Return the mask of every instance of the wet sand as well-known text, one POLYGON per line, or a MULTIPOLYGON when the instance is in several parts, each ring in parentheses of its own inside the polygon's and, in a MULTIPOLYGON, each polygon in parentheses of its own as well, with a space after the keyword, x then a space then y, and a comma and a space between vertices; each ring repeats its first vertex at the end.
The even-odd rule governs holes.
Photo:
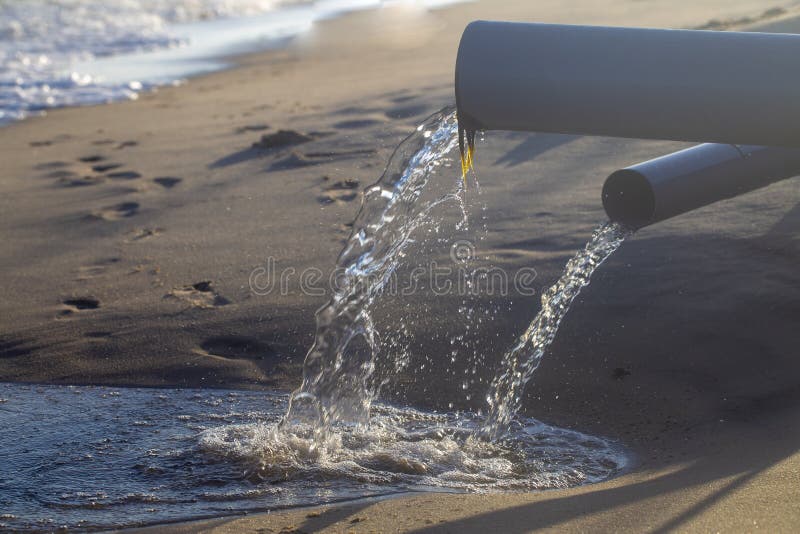
MULTIPOLYGON (((261 388, 291 388, 298 383, 302 360, 313 333, 313 313, 325 296, 304 295, 295 279, 287 294, 256 295, 249 287, 250 276, 272 256, 279 267, 331 269, 359 204, 358 190, 377 179, 393 148, 423 117, 452 102, 452 68, 461 28, 474 18, 671 27, 764 27, 772 31, 800 31, 795 11, 762 17, 764 2, 703 0, 679 9, 667 1, 536 2, 486 0, 425 13, 401 9, 359 13, 327 22, 284 50, 238 58, 239 67, 140 97, 140 101, 60 111, 0 129, 0 226, 2 233, 3 298, 0 305, 0 380, 60 383, 261 388), (303 134, 305 142, 275 147, 271 135, 284 129, 303 134)), ((575 531, 794 531, 800 527, 800 362, 795 329, 800 312, 797 266, 800 255, 800 181, 789 180, 740 198, 724 202, 638 232, 600 271, 574 306, 525 396, 524 413, 555 424, 618 439, 638 455, 631 473, 599 485, 537 494, 493 495, 426 495, 170 527, 177 531, 443 531, 525 531, 541 528, 575 531)), ((553 282, 568 259, 604 217, 598 196, 603 179, 613 170, 687 145, 587 137, 490 133, 476 156, 487 234, 478 249, 508 271, 534 266, 539 290, 553 282)), ((538 296, 516 296, 501 301, 475 349, 497 360, 538 309, 538 296)), ((429 320, 417 324, 420 352, 443 355, 448 334, 458 327, 457 298, 419 298, 429 320)), ((462 396, 457 382, 433 371, 424 379, 410 377, 405 399, 421 407, 477 407, 462 396)))

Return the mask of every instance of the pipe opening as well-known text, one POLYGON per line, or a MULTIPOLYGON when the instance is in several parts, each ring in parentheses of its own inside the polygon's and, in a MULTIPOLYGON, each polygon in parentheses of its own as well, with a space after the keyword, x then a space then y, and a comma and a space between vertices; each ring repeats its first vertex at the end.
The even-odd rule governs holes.
POLYGON ((635 229, 643 227, 652 222, 655 212, 655 198, 652 188, 645 176, 636 171, 628 169, 622 169, 611 174, 605 182, 602 192, 602 200, 604 208, 610 220, 621 223, 635 229))

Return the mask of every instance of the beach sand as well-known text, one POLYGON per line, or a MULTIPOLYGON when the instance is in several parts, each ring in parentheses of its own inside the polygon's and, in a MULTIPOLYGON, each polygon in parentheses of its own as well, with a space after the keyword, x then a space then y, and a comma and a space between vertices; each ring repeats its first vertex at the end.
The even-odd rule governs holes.
MULTIPOLYGON (((256 295, 250 288, 250 275, 272 256, 279 267, 332 269, 359 205, 358 191, 378 178, 392 150, 425 116, 452 102, 453 59, 464 24, 476 18, 637 26, 737 28, 800 32, 800 15, 792 9, 761 16, 770 5, 751 0, 699 0, 683 7, 664 0, 540 1, 484 0, 425 13, 406 7, 361 12, 323 23, 284 49, 236 58, 236 68, 141 96, 138 101, 56 111, 0 129, 0 220, 3 299, 0 303, 0 380, 56 383, 289 389, 298 385, 303 357, 313 336, 313 314, 326 297, 303 294, 295 284, 286 294, 256 295), (314 139, 282 149, 253 148, 262 135, 290 129, 314 139)), ((640 231, 601 269, 574 306, 525 395, 523 412, 546 422, 618 439, 637 455, 630 473, 598 485, 532 494, 454 495, 428 494, 170 526, 171 531, 267 532, 524 531, 797 531, 800 527, 800 366, 796 327, 800 312, 800 181, 789 180, 640 231)), ((492 132, 479 147, 477 166, 487 232, 478 249, 505 269, 536 268, 538 289, 547 287, 604 216, 599 199, 602 181, 612 170, 686 146, 680 143, 492 132)), ((498 307, 477 348, 496 361, 536 313, 539 296, 517 296, 498 307)), ((417 325, 421 351, 439 355, 447 333, 458 327, 457 299, 443 297, 425 302, 427 321, 417 325)), ((407 400, 420 407, 440 408, 445 398, 461 407, 476 407, 460 397, 459 384, 433 371, 424 383, 410 385, 407 400)))

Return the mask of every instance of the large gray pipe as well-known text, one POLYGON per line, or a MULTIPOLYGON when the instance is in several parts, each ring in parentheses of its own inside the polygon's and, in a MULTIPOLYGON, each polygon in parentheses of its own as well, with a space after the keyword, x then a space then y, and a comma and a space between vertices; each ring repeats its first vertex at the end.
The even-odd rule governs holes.
POLYGON ((800 35, 597 27, 477 21, 470 24, 463 34, 457 58, 455 89, 460 123, 466 130, 514 130, 759 145, 800 146, 800 35))
POLYGON ((800 175, 800 150, 780 147, 746 146, 719 144, 703 144, 616 171, 609 176, 604 185, 602 193, 603 205, 610 219, 637 229, 721 200, 733 197, 790 177, 800 175))

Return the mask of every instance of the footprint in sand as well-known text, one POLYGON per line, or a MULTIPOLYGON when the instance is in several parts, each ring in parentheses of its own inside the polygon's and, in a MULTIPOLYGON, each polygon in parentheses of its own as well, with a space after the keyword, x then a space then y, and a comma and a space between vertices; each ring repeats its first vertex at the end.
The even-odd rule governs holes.
POLYGON ((43 147, 48 147, 58 142, 67 140, 72 139, 72 136, 68 134, 58 134, 54 138, 42 140, 33 140, 29 142, 29 146, 34 148, 43 147))
MULTIPOLYGON (((224 167, 236 164, 255 158, 263 157, 265 152, 279 152, 283 149, 290 147, 307 143, 335 134, 331 132, 314 131, 306 133, 301 133, 294 130, 280 130, 274 133, 262 135, 260 139, 252 144, 249 148, 243 149, 218 159, 209 165, 212 168, 224 167)), ((303 163, 299 163, 295 165, 290 164, 290 166, 299 166, 303 163)))
POLYGON ((118 263, 122 260, 118 257, 110 257, 112 258, 103 259, 88 265, 80 266, 77 271, 76 281, 84 281, 105 274, 110 266, 118 263))
POLYGON ((239 134, 247 133, 251 132, 262 131, 269 129, 269 126, 266 124, 253 124, 249 125, 246 125, 238 127, 234 130, 234 133, 239 134))
POLYGON ((90 296, 86 296, 84 297, 79 297, 69 298, 62 301, 63 306, 59 316, 69 316, 78 313, 100 309, 100 302, 97 298, 90 296))
POLYGON ((58 185, 62 187, 79 187, 96 185, 101 183, 104 181, 104 177, 95 175, 76 176, 72 177, 62 177, 58 179, 58 185))
POLYGON ((334 124, 333 126, 338 129, 345 129, 345 130, 365 128, 382 124, 384 124, 384 121, 375 119, 358 119, 352 120, 342 121, 334 124))
POLYGON ((206 338, 194 352, 207 356, 228 359, 240 359, 263 360, 276 354, 274 350, 268 345, 253 338, 243 336, 223 335, 206 338))
POLYGON ((95 172, 100 173, 104 173, 108 171, 122 167, 122 164, 116 163, 104 163, 94 165, 90 168, 95 172))
POLYGON ((358 198, 358 193, 351 192, 351 193, 340 191, 333 191, 321 195, 317 198, 319 203, 325 205, 333 204, 344 203, 350 202, 358 198))
POLYGON ((119 172, 114 172, 106 174, 106 176, 112 179, 119 180, 131 180, 141 178, 142 175, 140 173, 133 171, 121 171, 119 172))
MULTIPOLYGON (((359 191, 360 181, 353 179, 347 179, 335 182, 323 187, 323 192, 318 198, 318 202, 325 205, 336 203, 345 203, 350 202, 358 198, 360 194, 359 191)), ((322 178, 323 183, 329 182, 330 178, 326 176, 322 178)))
POLYGON ((275 133, 262 135, 261 139, 253 144, 253 148, 264 149, 268 149, 283 148, 313 141, 315 137, 309 134, 303 134, 293 130, 280 130, 275 133))
POLYGON ((125 241, 130 242, 139 241, 160 235, 164 230, 161 228, 138 228, 129 233, 130 237, 125 241))
POLYGON ((417 98, 417 95, 402 95, 404 96, 399 96, 391 98, 391 102, 398 104, 402 104, 408 102, 417 98))
POLYGON ((182 178, 174 177, 157 177, 153 178, 153 182, 167 189, 171 189, 182 181, 182 178))
POLYGON ((378 151, 374 149, 358 149, 353 150, 315 152, 302 153, 293 151, 287 156, 272 163, 267 170, 273 171, 286 170, 358 158, 375 155, 378 151))
POLYGON ((80 173, 72 170, 64 169, 49 172, 45 177, 53 179, 56 179, 56 185, 60 187, 66 187, 70 188, 96 185, 104 181, 104 177, 96 174, 80 173))
POLYGON ((112 221, 121 219, 131 217, 137 214, 140 206, 138 202, 123 202, 92 213, 88 217, 94 220, 101 220, 112 221))
POLYGON ((64 300, 63 303, 66 306, 70 308, 74 311, 78 311, 98 309, 100 306, 100 301, 93 297, 81 297, 77 298, 72 298, 64 300))
MULTIPOLYGON (((123 163, 111 162, 107 162, 104 156, 98 154, 94 154, 78 158, 79 162, 91 165, 90 170, 96 175, 91 177, 84 174, 83 180, 96 183, 103 180, 104 177, 116 180, 132 180, 141 178, 141 174, 134 171, 121 171, 109 172, 123 167, 123 163)), ((70 183, 70 185, 88 185, 88 183, 70 183)), ((54 172, 64 171, 62 169, 54 172)), ((72 180, 72 178, 66 177, 68 179, 72 180)))
POLYGON ((202 281, 191 285, 178 288, 172 290, 163 297, 166 299, 174 299, 182 301, 193 307, 207 309, 228 305, 231 301, 222 296, 214 289, 211 281, 202 281))
MULTIPOLYGON (((101 176, 96 174, 94 169, 89 167, 83 162, 79 161, 77 164, 61 161, 54 161, 40 164, 35 166, 34 169, 44 172, 43 177, 56 180, 56 185, 62 187, 78 187, 94 185, 100 183, 105 179, 101 176)), ((98 156, 90 156, 93 158, 98 156)))

